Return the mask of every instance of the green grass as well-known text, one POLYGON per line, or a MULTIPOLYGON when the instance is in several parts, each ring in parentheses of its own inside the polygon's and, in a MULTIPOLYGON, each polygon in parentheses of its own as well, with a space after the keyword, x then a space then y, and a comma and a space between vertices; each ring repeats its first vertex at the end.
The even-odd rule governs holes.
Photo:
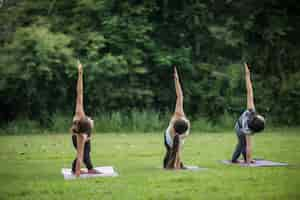
POLYGON ((99 166, 112 165, 119 171, 120 177, 99 178, 82 180, 65 181, 60 173, 61 167, 69 167, 71 162, 75 155, 71 142, 69 134, 0 136, 0 199, 6 200, 15 199, 29 200, 36 199, 40 200, 83 199, 97 199, 101 200, 112 199, 130 200, 139 199, 167 200, 172 199, 206 199, 210 200, 219 199, 272 199, 285 200, 300 199, 300 137, 297 133, 299 129, 289 131, 283 130, 275 132, 268 132, 254 137, 254 156, 277 161, 282 161, 290 163, 290 167, 258 168, 241 168, 237 166, 228 166, 220 164, 218 160, 229 158, 235 145, 236 139, 234 133, 219 134, 192 133, 185 143, 183 157, 186 165, 197 165, 208 168, 208 170, 196 172, 182 171, 165 171, 160 168, 164 151, 162 140, 162 134, 95 134, 92 141, 92 156, 94 164, 99 166))

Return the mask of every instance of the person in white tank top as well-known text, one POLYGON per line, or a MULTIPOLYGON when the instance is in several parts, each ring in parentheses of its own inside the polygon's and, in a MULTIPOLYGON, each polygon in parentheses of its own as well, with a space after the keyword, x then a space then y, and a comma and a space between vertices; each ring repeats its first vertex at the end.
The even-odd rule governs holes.
POLYGON ((175 111, 169 123, 169 125, 165 132, 164 137, 166 152, 163 162, 163 167, 166 169, 183 169, 185 168, 182 162, 181 158, 181 154, 182 146, 184 142, 184 138, 186 138, 189 134, 190 126, 190 122, 186 117, 183 108, 183 94, 177 71, 175 66, 174 68, 174 78, 176 93, 176 104, 175 111))

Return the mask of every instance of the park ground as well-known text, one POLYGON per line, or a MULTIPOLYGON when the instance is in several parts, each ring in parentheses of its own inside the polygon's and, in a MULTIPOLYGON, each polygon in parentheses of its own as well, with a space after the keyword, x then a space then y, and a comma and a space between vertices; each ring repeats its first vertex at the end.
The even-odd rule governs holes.
POLYGON ((0 200, 20 199, 25 200, 34 200, 89 199, 105 200, 112 199, 131 200, 138 199, 169 200, 176 199, 191 200, 206 199, 212 200, 217 199, 231 199, 264 199, 292 200, 300 199, 300 140, 299 129, 279 129, 274 131, 266 131, 262 134, 254 136, 254 157, 264 158, 269 160, 287 162, 291 165, 287 167, 272 167, 254 168, 222 165, 219 161, 223 159, 229 159, 237 141, 233 132, 215 133, 207 133, 193 132, 186 140, 184 148, 183 158, 186 165, 197 165, 208 169, 196 172, 186 171, 166 171, 161 168, 164 151, 162 133, 134 134, 115 134, 111 133, 94 135, 92 141, 92 155, 94 166, 114 166, 118 173, 118 177, 111 177, 65 181, 61 174, 61 167, 69 167, 75 155, 71 142, 70 133, 33 135, 28 134, 7 136, 0 136, 0 200))

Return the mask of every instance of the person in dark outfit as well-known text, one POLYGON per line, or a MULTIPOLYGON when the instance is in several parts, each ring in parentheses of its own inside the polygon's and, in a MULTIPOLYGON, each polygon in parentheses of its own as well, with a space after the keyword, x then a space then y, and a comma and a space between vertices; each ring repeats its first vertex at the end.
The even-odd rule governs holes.
POLYGON ((175 111, 169 123, 169 125, 164 135, 164 144, 166 149, 166 153, 163 160, 163 167, 166 169, 183 169, 185 168, 181 160, 181 152, 182 146, 184 142, 184 138, 189 135, 190 123, 188 119, 187 119, 183 110, 183 94, 180 83, 178 77, 177 71, 175 66, 174 71, 174 79, 177 99, 176 97, 176 106, 175 111))
POLYGON ((234 163, 239 163, 238 159, 241 154, 243 155, 244 161, 244 162, 248 164, 256 162, 252 159, 252 152, 251 135, 252 135, 263 130, 265 125, 265 121, 263 117, 256 112, 254 104, 253 91, 252 85, 250 77, 250 72, 247 63, 245 63, 245 73, 247 92, 247 109, 239 118, 235 125, 235 128, 238 140, 238 143, 233 153, 231 161, 234 163))
POLYGON ((76 106, 75 115, 73 118, 73 123, 71 128, 73 145, 77 151, 77 155, 75 159, 72 164, 72 172, 77 176, 81 176, 79 175, 86 172, 80 170, 82 161, 85 164, 88 170, 88 173, 98 173, 93 167, 90 156, 91 146, 90 142, 91 138, 91 132, 93 128, 94 124, 93 120, 89 117, 85 115, 83 104, 83 70, 82 66, 78 61, 78 70, 77 91, 76 106))

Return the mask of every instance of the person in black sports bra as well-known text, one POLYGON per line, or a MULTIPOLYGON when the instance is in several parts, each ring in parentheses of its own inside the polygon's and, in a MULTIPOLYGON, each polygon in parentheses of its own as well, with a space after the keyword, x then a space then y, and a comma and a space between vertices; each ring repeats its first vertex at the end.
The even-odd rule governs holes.
POLYGON ((86 172, 80 170, 81 164, 83 161, 86 166, 88 170, 88 173, 98 173, 93 167, 90 156, 91 146, 90 142, 91 138, 91 132, 94 126, 93 120, 89 117, 85 115, 83 104, 83 70, 82 66, 80 62, 78 62, 78 70, 77 91, 76 106, 75 115, 73 118, 73 123, 71 128, 73 145, 77 151, 77 155, 72 164, 72 172, 77 176, 81 176, 79 175, 86 172))

